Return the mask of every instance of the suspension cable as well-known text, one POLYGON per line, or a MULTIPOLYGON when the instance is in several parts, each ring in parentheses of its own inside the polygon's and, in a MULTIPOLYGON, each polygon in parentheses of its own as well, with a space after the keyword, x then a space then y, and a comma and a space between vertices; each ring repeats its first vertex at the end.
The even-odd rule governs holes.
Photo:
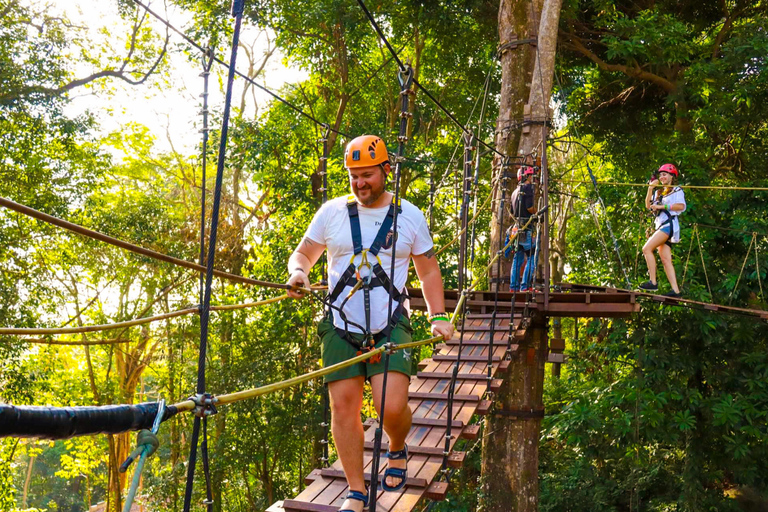
MULTIPOLYGON (((674 186, 684 189, 715 190, 753 191, 768 191, 768 187, 748 187, 726 186, 714 186, 692 185, 676 185, 674 186)), ((635 187, 646 188, 652 186, 647 183, 606 182, 600 182, 599 185, 619 187, 635 187)), ((554 182, 567 183, 581 185, 586 185, 592 182, 584 180, 562 179, 553 180, 554 182)), ((660 188, 664 185, 652 185, 656 187, 660 188)))
MULTIPOLYGON (((482 133, 482 127, 485 111, 486 103, 489 91, 490 77, 490 71, 489 69, 484 86, 485 90, 476 132, 475 139, 480 141, 482 133)), ((473 217, 477 211, 477 204, 479 180, 479 173, 481 157, 479 149, 476 153, 474 172, 473 189, 473 217)), ((474 264, 475 256, 475 249, 476 225, 473 223, 471 234, 471 254, 470 261, 474 264)))
MULTIPOLYGON (((392 46, 389 42, 373 16, 366 6, 363 0, 356 0, 368 18, 372 26, 382 41, 398 63, 401 70, 405 69, 403 63, 397 55, 392 46)), ((470 130, 459 122, 457 118, 445 107, 414 77, 413 82, 435 105, 447 115, 450 120, 466 134, 473 135, 470 130)), ((479 143, 489 150, 503 158, 506 156, 495 148, 482 140, 478 140, 479 143)))
MULTIPOLYGON (((204 266, 141 247, 53 216, 44 213, 2 197, 0 197, 0 206, 4 207, 33 218, 83 236, 109 244, 140 255, 200 272, 206 272, 206 267, 204 266)), ((232 281, 257 286, 289 290, 292 286, 282 283, 275 283, 248 278, 214 269, 212 274, 218 277, 232 281)))
MULTIPOLYGON (((201 399, 206 395, 206 358, 210 313, 210 305, 218 229, 220 206, 223 184, 223 177, 226 155, 233 86, 235 77, 237 54, 245 0, 234 0, 230 14, 236 19, 232 38, 230 62, 221 129, 213 203, 212 208, 204 292, 203 299, 200 306, 200 336, 196 393, 201 399)), ((183 512, 190 512, 198 444, 201 424, 201 416, 205 417, 204 412, 195 416, 190 444, 183 512)), ((212 512, 213 508, 208 463, 207 440, 207 421, 204 425, 202 454, 206 485, 206 503, 208 512, 212 512)))
MULTIPOLYGON (((320 121, 310 114, 306 112, 267 88, 259 84, 253 79, 235 69, 234 73, 247 81, 253 86, 263 91, 304 117, 321 126, 327 124, 320 121)), ((132 0, 169 29, 179 35, 188 43, 205 54, 206 49, 183 32, 175 27, 168 21, 154 11, 140 0, 132 0)), ((214 56, 213 60, 226 68, 234 67, 235 60, 232 58, 229 64, 214 56)), ((351 137, 345 133, 332 128, 331 131, 348 138, 351 137)))
POLYGON ((473 135, 464 133, 464 170, 463 175, 461 213, 462 231, 459 255, 458 269, 459 273, 458 280, 458 292, 463 299, 461 311, 461 324, 457 357, 451 376, 447 397, 446 430, 441 471, 446 472, 448 465, 448 455, 450 454, 451 442, 454 437, 452 433, 453 413, 453 404, 456 386, 463 348, 464 332, 467 311, 466 288, 465 277, 467 269, 467 246, 468 238, 467 234, 468 218, 472 181, 472 145, 473 135))
POLYGON ((729 305, 732 301, 733 296, 738 286, 742 276, 750 253, 752 248, 752 246, 756 244, 756 236, 757 235, 753 234, 745 256, 745 258, 741 268, 740 273, 734 286, 729 295, 728 299, 729 305))

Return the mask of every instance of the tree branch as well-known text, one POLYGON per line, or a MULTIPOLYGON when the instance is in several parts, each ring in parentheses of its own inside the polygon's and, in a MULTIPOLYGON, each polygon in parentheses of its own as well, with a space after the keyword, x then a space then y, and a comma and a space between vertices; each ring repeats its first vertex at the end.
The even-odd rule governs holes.
POLYGON ((660 87, 670 94, 676 92, 677 86, 672 82, 658 75, 643 70, 639 67, 631 67, 621 64, 611 64, 606 62, 583 45, 580 39, 572 33, 560 31, 568 39, 563 43, 571 49, 583 55, 596 64, 601 70, 622 73, 630 77, 643 81, 650 82, 660 87))

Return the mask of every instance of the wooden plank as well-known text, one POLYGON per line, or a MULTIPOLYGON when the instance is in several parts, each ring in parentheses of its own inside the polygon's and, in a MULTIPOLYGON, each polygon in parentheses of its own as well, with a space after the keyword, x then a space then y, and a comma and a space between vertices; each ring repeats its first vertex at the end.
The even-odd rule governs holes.
MULTIPOLYGON (((461 361, 466 362, 487 362, 488 359, 487 356, 477 355, 473 355, 467 356, 461 355, 461 361)), ((458 355, 448 355, 436 354, 438 355, 433 355, 432 359, 435 361, 449 361, 454 362, 458 360, 458 355)), ((492 356, 492 362, 500 362, 501 358, 498 356, 492 356)))
POLYGON ((453 451, 448 457, 447 464, 451 467, 456 468, 460 468, 463 464, 466 458, 466 452, 457 452, 453 451))
MULTIPOLYGON (((426 393, 418 392, 416 393, 409 393, 409 398, 427 399, 442 400, 448 400, 448 393, 426 393)), ((453 399, 456 401, 472 401, 477 402, 481 399, 479 396, 471 395, 465 395, 455 394, 453 399)))
POLYGON ((434 501, 444 501, 448 490, 448 482, 432 482, 425 492, 425 497, 434 501))
POLYGON ((567 357, 565 354, 559 353, 550 353, 548 356, 547 362, 550 363, 564 363, 567 361, 567 357))
POLYGON ((288 511, 315 512, 338 512, 339 508, 338 506, 307 502, 296 500, 288 499, 283 501, 283 510, 288 511))
MULTIPOLYGON (((412 425, 423 426, 445 426, 447 421, 442 421, 438 419, 434 418, 418 418, 414 417, 412 420, 412 425)), ((463 428, 464 424, 460 421, 452 421, 452 427, 457 428, 463 428)))
POLYGON ((468 425, 464 427, 461 434, 461 438, 472 440, 478 437, 481 425, 477 424, 471 424, 473 425, 468 425))
POLYGON ((489 413, 492 406, 492 401, 488 400, 482 400, 478 405, 478 406, 475 412, 479 415, 486 415, 489 413))
MULTIPOLYGON (((346 479, 345 474, 343 471, 328 468, 320 470, 321 476, 331 478, 346 479)), ((406 480, 406 486, 421 487, 427 487, 429 483, 426 479, 422 478, 414 478, 408 477, 406 480)), ((367 482, 370 482, 371 478, 370 472, 364 473, 364 477, 367 482)))
MULTIPOLYGON (((464 346, 488 346, 489 344, 488 336, 484 336, 480 339, 466 339, 462 342, 464 346)), ((502 332, 496 331, 493 344, 495 346, 506 346, 508 334, 507 332, 502 332)), ((451 339, 443 344, 447 346, 459 346, 459 339, 451 339)))
POLYGON ((551 338, 549 341, 549 345, 550 351, 555 352, 562 352, 565 348, 565 339, 561 338, 551 338))
MULTIPOLYGON (((452 373, 444 372, 417 372, 417 378, 427 378, 448 379, 452 379, 452 373)), ((462 373, 457 375, 457 380, 474 380, 487 381, 489 377, 485 374, 477 373, 462 373)))

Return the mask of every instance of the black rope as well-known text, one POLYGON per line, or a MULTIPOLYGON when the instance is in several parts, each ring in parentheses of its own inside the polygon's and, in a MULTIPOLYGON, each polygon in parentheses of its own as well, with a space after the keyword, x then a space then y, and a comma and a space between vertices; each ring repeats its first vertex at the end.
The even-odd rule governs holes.
MULTIPOLYGON (((255 87, 265 92, 277 100, 290 108, 299 114, 320 126, 324 126, 327 124, 320 121, 310 114, 304 111, 287 100, 281 97, 267 88, 259 84, 254 80, 241 72, 235 70, 234 73, 247 81, 255 87)), ((180 36, 191 45, 205 54, 206 49, 185 34, 180 30, 176 28, 140 0, 132 0, 138 5, 171 30, 180 36)), ((227 63, 217 57, 213 57, 214 61, 227 68, 234 67, 234 58, 231 63, 227 63)), ((352 137, 343 132, 331 128, 331 131, 348 138, 352 137)), ((243 0, 235 0, 236 3, 243 0)))
MULTIPOLYGON (((409 108, 410 92, 414 74, 413 69, 409 66, 405 69, 401 69, 398 74, 401 88, 400 95, 401 102, 400 121, 398 141, 398 147, 395 160, 395 205, 392 229, 393 234, 391 263, 390 268, 390 283, 387 318, 387 322, 391 322, 395 289, 395 265, 400 199, 400 184, 401 170, 407 140, 407 130, 408 122, 412 115, 409 108)), ((375 432, 371 471, 371 484, 369 492, 370 503, 369 508, 370 512, 376 512, 378 476, 380 461, 381 444, 383 431, 383 417, 385 410, 387 385, 390 356, 389 351, 385 351, 383 356, 384 368, 382 387, 382 393, 379 418, 375 432)), ((391 338, 394 326, 388 330, 386 344, 391 346, 391 338)))
MULTIPOLYGON (((396 60, 401 70, 404 70, 404 64, 397 55, 392 46, 389 42, 373 16, 365 5, 364 0, 356 0, 365 13, 374 29, 382 41, 396 60)), ((417 79, 413 78, 413 83, 427 95, 435 104, 439 108, 466 134, 472 135, 472 132, 459 122, 457 118, 445 107, 423 86, 419 83, 417 79)), ((497 150, 486 142, 480 140, 477 142, 504 159, 505 155, 497 150)))
MULTIPOLYGON (((504 231, 504 221, 506 192, 508 184, 509 176, 508 170, 511 165, 508 158, 502 163, 502 171, 500 183, 501 195, 498 212, 498 223, 499 241, 497 255, 497 272, 496 270, 497 281, 494 293, 494 306, 491 318, 490 329, 490 336, 488 350, 487 373, 487 392, 490 393, 491 389, 493 356, 494 346, 496 316, 498 307, 498 303, 499 289, 501 285, 502 257, 505 244, 504 231)), ((510 323, 514 323, 514 310, 511 310, 510 323)))
MULTIPOLYGON (((466 282, 465 278, 467 258, 467 244, 468 238, 467 234, 468 214, 471 191, 472 173, 472 144, 473 136, 469 134, 464 134, 464 162, 463 185, 463 194, 460 213, 462 234, 460 244, 458 268, 459 272, 458 289, 460 296, 464 296, 467 292, 465 288, 466 282)), ((457 359, 453 369, 449 386, 447 401, 446 430, 441 470, 446 473, 448 465, 448 458, 451 448, 451 441, 454 437, 452 433, 453 411, 453 404, 456 384, 462 356, 468 297, 462 303, 460 332, 457 359)))
MULTIPOLYGON (((202 58, 203 70, 201 74, 204 80, 203 105, 203 118, 202 167, 201 196, 200 255, 199 265, 204 265, 205 261, 205 204, 207 157, 207 146, 209 137, 208 116, 209 77, 213 61, 213 50, 209 47, 202 58)), ((206 488, 206 507, 208 512, 212 512, 213 508, 212 481, 211 483, 208 443, 207 417, 203 417, 203 437, 201 445, 201 452, 206 488)), ((200 292, 199 299, 201 314, 204 301, 205 287, 204 275, 200 272, 199 277, 200 292)))
MULTIPOLYGON (((231 56, 223 116, 217 166, 217 170, 212 211, 208 250, 204 295, 200 315, 200 328, 201 332, 198 359, 197 390, 197 398, 205 395, 205 369, 208 333, 210 314, 210 304, 216 243, 223 179, 233 85, 235 76, 235 67, 245 0, 234 0, 232 7, 232 14, 235 18, 235 24, 232 41, 231 56)), ((188 466, 184 503, 184 512, 189 512, 191 504, 198 440, 200 429, 200 418, 211 411, 202 410, 195 418, 194 423, 188 466)), ((207 448, 202 454, 205 466, 207 464, 207 448)))
POLYGON ((214 505, 212 490, 212 483, 210 471, 208 444, 208 428, 207 417, 203 417, 202 421, 203 435, 203 439, 201 445, 201 452, 206 489, 206 498, 204 502, 206 506, 207 512, 213 512, 213 503, 214 505))

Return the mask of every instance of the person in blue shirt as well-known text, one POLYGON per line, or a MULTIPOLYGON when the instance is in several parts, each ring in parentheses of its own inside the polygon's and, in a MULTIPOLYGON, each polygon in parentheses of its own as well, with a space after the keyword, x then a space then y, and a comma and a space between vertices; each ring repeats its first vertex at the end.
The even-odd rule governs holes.
POLYGON ((535 192, 533 182, 534 168, 530 166, 523 166, 518 172, 518 186, 512 194, 511 201, 511 207, 514 220, 511 229, 518 229, 518 239, 517 244, 513 243, 512 247, 518 246, 513 258, 510 279, 510 291, 514 292, 521 291, 526 291, 530 288, 536 264, 534 260, 535 246, 532 230, 532 223, 523 229, 536 211, 534 205, 534 198, 535 192), (521 271, 524 264, 525 268, 521 279, 521 271))

